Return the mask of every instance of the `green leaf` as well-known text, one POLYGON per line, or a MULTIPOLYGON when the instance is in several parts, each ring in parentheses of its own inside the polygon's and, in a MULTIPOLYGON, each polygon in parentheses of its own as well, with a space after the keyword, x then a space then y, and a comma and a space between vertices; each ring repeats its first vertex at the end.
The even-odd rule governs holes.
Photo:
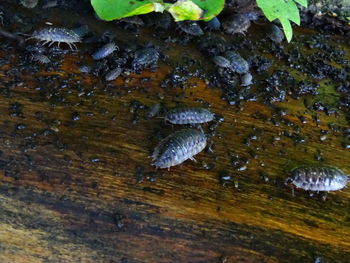
POLYGON ((300 18, 299 11, 297 7, 296 2, 304 6, 307 6, 307 0, 256 0, 258 6, 263 12, 266 17, 270 22, 276 19, 279 19, 283 27, 288 42, 291 40, 293 32, 290 20, 298 25, 300 25, 300 18))
POLYGON ((287 18, 292 21, 298 25, 300 25, 300 20, 299 11, 296 5, 293 1, 287 1, 289 2, 285 2, 284 7, 287 12, 285 12, 289 15, 285 18, 287 18))
POLYGON ((154 7, 153 2, 155 1, 149 0, 91 0, 91 3, 95 11, 100 18, 107 21, 111 21, 112 20, 130 16, 144 14, 154 11, 154 7))
POLYGON ((308 4, 307 5, 307 0, 293 0, 298 3, 304 7, 306 8, 308 4))
POLYGON ((287 19, 280 19, 280 21, 282 25, 287 41, 290 42, 292 38, 293 32, 291 24, 289 20, 287 19))
POLYGON ((155 12, 159 12, 163 13, 163 11, 168 9, 171 5, 172 4, 166 3, 159 3, 157 2, 153 4, 154 6, 154 10, 155 12))
POLYGON ((174 17, 175 21, 192 20, 200 20, 204 12, 201 8, 190 0, 186 0, 184 1, 179 1, 172 5, 168 10, 172 15, 174 17))
POLYGON ((255 1, 257 2, 258 7, 262 9, 263 12, 266 17, 270 22, 276 19, 280 16, 281 12, 279 9, 279 5, 278 4, 279 0, 278 1, 260 0, 255 1))
POLYGON ((214 17, 218 15, 223 9, 224 8, 225 0, 192 0, 194 3, 202 9, 206 11, 205 12, 201 18, 202 19, 209 20, 214 17))

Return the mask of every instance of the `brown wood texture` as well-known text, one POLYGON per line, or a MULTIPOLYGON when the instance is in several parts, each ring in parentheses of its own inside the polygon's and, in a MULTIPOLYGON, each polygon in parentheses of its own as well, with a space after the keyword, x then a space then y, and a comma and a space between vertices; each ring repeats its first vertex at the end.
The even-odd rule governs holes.
MULTIPOLYGON (((350 262, 350 189, 329 193, 325 202, 317 193, 311 197, 303 191, 297 191, 294 197, 284 183, 290 169, 303 164, 321 164, 314 157, 321 152, 325 163, 338 167, 349 174, 350 153, 342 145, 342 134, 330 130, 330 122, 344 128, 349 125, 341 111, 337 116, 318 113, 320 120, 318 125, 311 121, 315 113, 304 106, 303 100, 292 99, 269 106, 259 102, 246 102, 242 108, 228 105, 219 89, 207 87, 204 80, 192 78, 186 89, 174 88, 161 88, 161 83, 172 68, 162 62, 155 72, 146 70, 141 74, 120 77, 109 86, 99 77, 80 73, 77 65, 83 61, 90 61, 87 55, 73 53, 67 54, 58 70, 50 70, 44 65, 36 65, 37 73, 26 70, 29 62, 19 63, 23 57, 20 48, 8 48, 13 43, 1 38, 5 50, 0 52, 0 111, 1 115, 0 128, 0 262, 221 262, 314 262, 318 257, 327 262, 350 262), (168 170, 155 170, 149 157, 160 138, 181 128, 165 124, 161 118, 146 119, 147 109, 133 107, 136 102, 147 107, 160 102, 170 109, 178 104, 190 106, 210 105, 212 111, 224 117, 224 121, 218 125, 213 141, 213 153, 205 151, 196 156, 197 162, 188 161, 168 170), (293 132, 300 128, 307 141, 301 144, 283 135, 285 131, 293 132), (231 164, 234 155, 250 160, 245 171, 239 171, 231 164), (282 117, 276 114, 276 107, 288 110, 288 114, 282 117), (223 184, 219 179, 223 175, 230 175, 233 179, 223 184), (330 131, 325 141, 320 140, 321 130, 330 131), (299 116, 304 116, 310 121, 301 124, 299 116), (258 134, 257 139, 246 141, 252 134, 258 134), (80 117, 74 121, 71 116, 80 117)), ((170 59, 182 53, 181 47, 174 45, 167 50, 170 59)), ((186 52, 199 56, 194 47, 186 52)), ((203 130, 208 131, 210 125, 204 125, 203 130)))

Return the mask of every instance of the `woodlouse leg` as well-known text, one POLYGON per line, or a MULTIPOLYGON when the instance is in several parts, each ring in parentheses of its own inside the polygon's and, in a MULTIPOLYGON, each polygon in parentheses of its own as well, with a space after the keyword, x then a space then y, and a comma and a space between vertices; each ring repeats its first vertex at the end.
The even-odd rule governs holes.
POLYGON ((78 50, 77 46, 73 43, 72 44, 76 51, 78 50))
POLYGON ((58 42, 58 48, 60 48, 60 43, 62 42, 58 42))
POLYGON ((190 157, 189 159, 195 162, 197 162, 197 161, 194 157, 190 157))
POLYGON ((54 43, 52 40, 49 45, 50 48, 54 43))
POLYGON ((204 133, 204 132, 201 125, 199 123, 198 128, 199 130, 204 133))
POLYGON ((45 40, 47 41, 45 41, 42 43, 40 44, 43 46, 49 43, 49 41, 45 40))
POLYGON ((210 143, 208 143, 207 148, 207 152, 210 153, 214 153, 214 149, 213 151, 212 146, 214 145, 213 141, 210 141, 210 143))
POLYGON ((36 38, 32 36, 26 39, 24 40, 26 41, 36 38))

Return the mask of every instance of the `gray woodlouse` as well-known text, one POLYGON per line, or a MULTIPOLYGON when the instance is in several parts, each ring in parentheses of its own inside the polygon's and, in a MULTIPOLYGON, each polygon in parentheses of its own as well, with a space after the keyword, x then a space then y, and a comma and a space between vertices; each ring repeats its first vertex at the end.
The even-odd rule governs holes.
POLYGON ((251 73, 248 72, 246 73, 245 74, 241 76, 241 86, 248 86, 252 84, 252 80, 253 78, 251 74, 251 73))
POLYGON ((199 124, 209 122, 213 120, 215 115, 207 109, 193 107, 195 108, 176 108, 168 112, 165 117, 165 120, 173 124, 199 124))
POLYGON ((37 31, 34 31, 30 38, 26 40, 32 39, 36 39, 40 41, 44 41, 43 45, 50 43, 49 45, 50 47, 53 43, 58 42, 58 46, 59 46, 61 42, 68 44, 71 49, 72 49, 72 45, 76 49, 77 49, 76 45, 74 43, 80 42, 81 40, 80 36, 73 31, 65 28, 48 28, 37 31))
POLYGON ((247 61, 238 53, 233 51, 227 51, 224 55, 224 57, 230 61, 231 66, 232 70, 238 73, 239 74, 243 74, 248 72, 249 70, 249 65, 247 61))
POLYGON ((231 68, 231 64, 230 61, 222 56, 215 56, 214 58, 213 56, 213 61, 217 66, 225 68, 231 68))
POLYGON ((207 141, 206 135, 201 131, 193 129, 186 129, 184 130, 178 131, 170 135, 161 141, 155 149, 152 156, 153 164, 157 168, 168 168, 180 164, 188 159, 194 160, 193 156, 202 151, 206 147, 207 141))
POLYGON ((340 170, 334 167, 326 166, 317 167, 313 166, 302 166, 297 168, 296 168, 291 171, 292 176, 286 179, 286 184, 292 183, 297 187, 305 190, 316 191, 335 191, 344 188, 349 180, 346 174, 340 170))
POLYGON ((140 69, 144 67, 150 66, 152 64, 157 62, 159 58, 160 55, 157 49, 155 48, 142 48, 144 49, 137 50, 135 53, 134 59, 132 63, 132 68, 133 66, 134 70, 140 69))
POLYGON ((197 22, 195 21, 178 21, 177 24, 181 30, 187 34, 195 36, 199 36, 204 34, 203 30, 201 28, 197 22))
POLYGON ((105 76, 105 80, 108 81, 112 81, 119 77, 122 71, 122 69, 118 67, 108 72, 105 76))
POLYGON ((37 62, 42 63, 40 64, 45 64, 50 63, 50 60, 46 55, 38 53, 39 54, 35 54, 31 55, 31 60, 37 62))
POLYGON ((115 43, 111 42, 112 43, 108 43, 97 50, 92 54, 92 58, 95 60, 99 60, 104 58, 113 53, 114 51, 119 49, 117 45, 115 43))
POLYGON ((152 105, 147 113, 147 118, 150 119, 154 117, 159 113, 161 109, 161 104, 159 103, 154 104, 152 105))

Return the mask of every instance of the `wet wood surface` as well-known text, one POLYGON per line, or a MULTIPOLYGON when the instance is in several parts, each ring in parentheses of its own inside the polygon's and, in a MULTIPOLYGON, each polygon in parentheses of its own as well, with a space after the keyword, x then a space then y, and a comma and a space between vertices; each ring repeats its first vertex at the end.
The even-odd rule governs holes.
MULTIPOLYGON (((13 66, 20 58, 20 51, 15 48, 9 53, 1 50, 0 59, 11 56, 10 63, 0 63, 0 112, 2 117, 0 123, 0 262, 250 262, 318 262, 350 262, 350 189, 329 193, 325 201, 317 194, 310 196, 305 191, 296 191, 294 198, 284 183, 291 168, 306 164, 327 164, 338 167, 349 174, 350 150, 343 147, 343 134, 330 129, 330 122, 343 129, 349 125, 343 113, 329 116, 319 111, 319 124, 311 121, 315 113, 305 107, 303 100, 289 99, 285 102, 268 105, 258 102, 245 102, 243 107, 231 106, 223 99, 220 89, 207 87, 204 80, 193 78, 186 84, 188 88, 162 88, 161 84, 172 68, 161 63, 158 70, 123 76, 108 85, 101 77, 80 73, 78 67, 81 57, 73 52, 66 55, 59 70, 51 71, 44 65, 36 65, 38 71, 33 73, 22 68, 13 71, 13 66), (182 127, 166 125, 161 118, 146 119, 147 111, 155 103, 162 103, 167 109, 178 105, 197 106, 210 106, 211 110, 224 118, 211 139, 213 152, 204 151, 196 156, 197 162, 188 161, 169 170, 155 170, 149 157, 160 139, 182 127), (307 141, 300 143, 284 134, 287 130, 292 134, 300 129, 307 141), (279 116, 276 109, 286 109, 287 115, 279 116), (320 140, 323 131, 329 131, 326 140, 320 140), (300 115, 310 121, 302 124, 300 115), (224 176, 230 176, 232 180, 222 181, 224 176), (232 164, 238 157, 240 165, 232 164), (320 154, 323 161, 314 160, 320 154)), ((204 132, 209 132, 211 125, 203 125, 204 132)))

